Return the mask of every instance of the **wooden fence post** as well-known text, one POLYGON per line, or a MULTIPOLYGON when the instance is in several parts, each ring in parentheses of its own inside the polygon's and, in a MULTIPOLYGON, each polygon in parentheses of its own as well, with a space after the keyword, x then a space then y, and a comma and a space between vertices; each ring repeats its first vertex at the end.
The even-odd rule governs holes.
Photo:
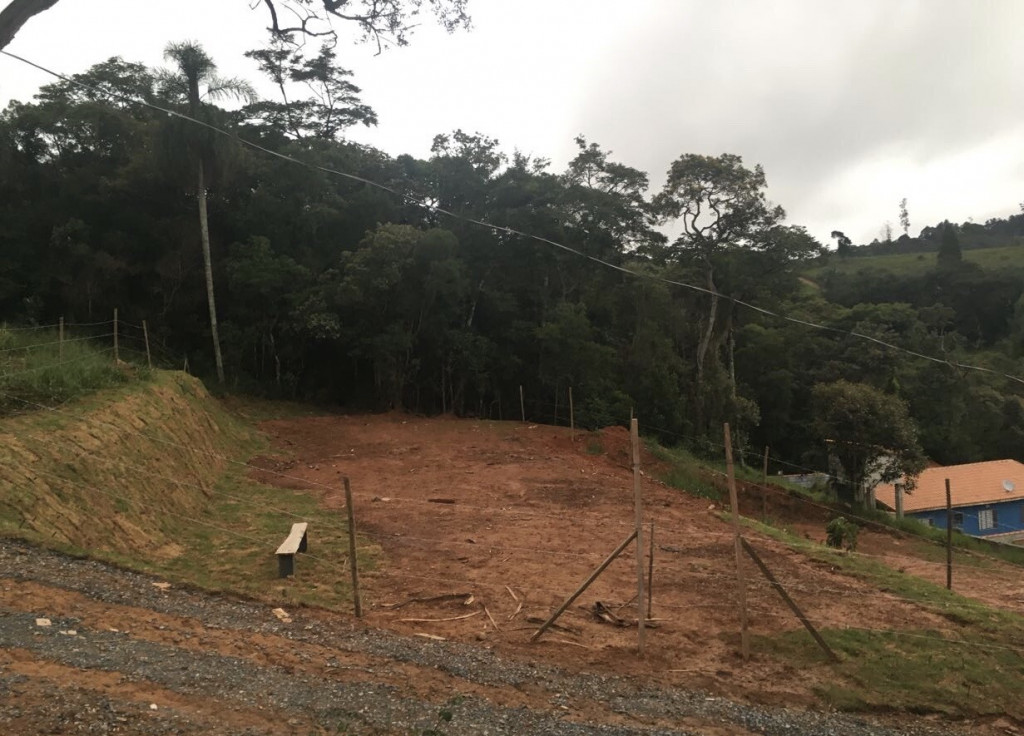
POLYGON ((59 319, 59 342, 58 340, 59 348, 59 363, 63 363, 63 352, 64 330, 64 318, 62 315, 59 319))
POLYGON ((186 355, 184 359, 183 371, 187 374, 189 374, 189 363, 187 355, 186 355))
POLYGON ((119 363, 118 327, 118 310, 115 306, 113 316, 113 335, 114 357, 114 362, 119 363))
POLYGON ((522 384, 519 387, 520 400, 521 410, 521 418, 523 423, 527 422, 525 421, 525 415, 524 392, 522 384))
POLYGON ((766 445, 764 450, 763 465, 763 482, 761 492, 761 517, 762 523, 767 523, 767 499, 769 446, 766 445))
POLYGON ((356 553, 356 533, 351 490, 349 477, 345 476, 343 480, 347 507, 349 542, 349 552, 354 610, 356 617, 362 616, 359 588, 356 553))
POLYGON ((650 523, 650 531, 647 586, 647 619, 651 618, 652 614, 653 582, 654 556, 655 549, 654 542, 654 535, 655 523, 652 519, 650 523))
POLYGON ((947 565, 946 586, 948 590, 952 590, 952 545, 953 523, 953 516, 951 500, 951 490, 949 478, 945 478, 945 483, 947 522, 946 567, 947 565))
POLYGON ((645 635, 644 586, 644 550, 642 534, 643 511, 642 500, 642 492, 640 478, 640 454, 637 418, 632 418, 630 427, 631 437, 633 476, 634 495, 635 529, 637 545, 637 599, 638 621, 638 652, 642 655, 644 651, 645 635))
POLYGON ((531 637, 530 642, 534 641, 540 637, 546 629, 550 627, 558 618, 597 578, 622 552, 637 537, 634 530, 591 574, 561 605, 541 626, 531 637))
POLYGON ((741 650, 744 660, 749 659, 749 647, 748 624, 745 580, 742 565, 742 554, 738 504, 738 496, 735 481, 730 429, 729 424, 724 423, 724 439, 726 458, 728 485, 732 510, 732 518, 734 530, 734 544, 737 590, 741 622, 741 650))
POLYGON ((569 402, 570 418, 571 441, 574 442, 575 440, 574 405, 573 400, 573 391, 572 386, 569 386, 568 391, 569 402))
POLYGON ((148 367, 152 370, 152 364, 150 346, 148 334, 148 328, 147 321, 144 319, 142 322, 146 352, 147 362, 148 367))

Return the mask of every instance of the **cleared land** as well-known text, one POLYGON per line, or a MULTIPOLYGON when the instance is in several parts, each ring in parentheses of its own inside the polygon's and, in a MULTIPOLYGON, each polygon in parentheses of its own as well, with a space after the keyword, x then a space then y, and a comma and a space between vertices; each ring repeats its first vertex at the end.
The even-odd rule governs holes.
POLYGON ((74 732, 105 727, 121 733, 591 733, 814 734, 1011 733, 1020 726, 1024 664, 1024 592, 1019 566, 958 551, 954 594, 941 589, 943 551, 929 542, 890 532, 862 531, 860 555, 839 554, 820 545, 829 511, 783 494, 770 494, 763 526, 759 490, 744 486, 745 534, 843 659, 831 666, 747 559, 754 657, 740 660, 731 530, 718 503, 668 487, 656 478, 680 475, 647 452, 642 459, 646 515, 656 523, 653 616, 645 658, 636 657, 636 628, 600 622, 592 613, 598 600, 627 623, 635 621, 636 552, 628 550, 537 644, 528 642, 535 627, 632 530, 633 506, 627 432, 619 427, 570 439, 567 428, 409 416, 290 416, 261 423, 269 439, 256 438, 245 422, 282 413, 278 405, 214 403, 196 382, 173 373, 135 391, 114 390, 50 413, 27 414, 0 422, 9 453, 0 480, 7 504, 0 512, 5 534, 75 549, 161 575, 156 579, 5 542, 0 552, 0 730, 15 733, 74 732), (365 617, 351 617, 341 477, 348 475, 354 488, 365 617), (295 578, 278 580, 273 552, 295 519, 310 521, 310 553, 297 556, 295 578), (835 715, 782 711, 780 706, 865 710, 885 725, 835 715), (187 589, 195 585, 246 594, 249 601, 187 589), (291 622, 272 613, 280 605, 291 622))

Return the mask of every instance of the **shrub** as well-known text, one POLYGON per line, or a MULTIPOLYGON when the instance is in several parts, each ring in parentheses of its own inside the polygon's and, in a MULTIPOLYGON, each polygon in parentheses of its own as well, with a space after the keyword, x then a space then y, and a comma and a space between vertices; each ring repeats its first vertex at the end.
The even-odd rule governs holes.
POLYGON ((859 528, 856 524, 841 516, 833 519, 826 525, 826 545, 830 547, 852 551, 856 549, 857 539, 859 528))

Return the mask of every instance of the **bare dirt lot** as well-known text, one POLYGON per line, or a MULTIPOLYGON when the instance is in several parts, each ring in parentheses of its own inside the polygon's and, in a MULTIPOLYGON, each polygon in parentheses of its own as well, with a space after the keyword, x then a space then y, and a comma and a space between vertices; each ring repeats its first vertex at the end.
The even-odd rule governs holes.
MULTIPOLYGON (((565 428, 390 415, 288 419, 264 423, 274 448, 259 464, 286 472, 255 471, 266 482, 320 493, 326 507, 343 507, 342 475, 351 477, 357 524, 365 546, 376 548, 377 567, 362 576, 365 618, 304 607, 291 609, 285 622, 267 605, 161 585, 157 579, 0 540, 0 733, 76 733, 623 734, 773 734, 888 736, 898 734, 1015 733, 1005 720, 963 725, 899 714, 869 719, 822 711, 814 690, 835 676, 827 664, 795 668, 755 647, 750 662, 740 660, 732 530, 709 501, 675 491, 646 475, 642 483, 646 520, 655 522, 654 627, 647 631, 646 654, 638 657, 636 628, 600 622, 591 611, 598 600, 628 624, 635 623, 636 556, 626 551, 538 642, 529 641, 538 624, 632 531, 634 511, 627 433, 619 428, 571 439, 565 428)), ((943 629, 950 622, 760 534, 746 535, 813 621, 828 628, 943 629)), ((752 633, 762 636, 800 628, 787 609, 746 560, 752 633)), ((882 535, 872 551, 903 565, 917 553, 907 542, 882 535)), ((310 553, 344 559, 346 550, 317 547, 316 519, 311 520, 310 553)), ((993 562, 977 574, 992 575, 991 594, 1010 571, 993 562)), ((810 518, 797 519, 813 537, 823 528, 810 518)), ((645 454, 641 463, 649 474, 657 463, 645 454)))
MULTIPOLYGON (((392 415, 383 417, 332 417, 268 422, 264 427, 279 448, 295 459, 289 475, 336 488, 344 474, 352 479, 358 528, 382 549, 385 563, 365 579, 368 624, 390 631, 476 643, 508 655, 582 671, 636 675, 648 681, 735 696, 765 704, 812 705, 814 690, 834 677, 827 664, 797 669, 756 652, 749 663, 738 658, 739 626, 731 528, 712 502, 684 494, 646 476, 642 484, 646 519, 655 521, 654 629, 648 629, 646 656, 637 657, 637 631, 600 622, 591 611, 598 600, 625 619, 635 623, 636 560, 630 548, 559 620, 567 628, 549 632, 538 643, 529 642, 536 627, 632 529, 634 514, 628 433, 619 427, 571 439, 566 428, 392 415), (448 594, 473 594, 470 606, 457 599, 416 602, 448 594)), ((950 622, 754 532, 747 536, 812 621, 823 628, 945 629, 950 622)), ((801 629, 797 621, 748 560, 744 559, 753 635, 801 629)), ((945 568, 916 556, 924 542, 903 542, 886 534, 866 532, 861 547, 911 573, 937 580, 945 568)), ((1005 595, 1005 580, 1017 570, 994 562, 981 572, 973 571, 970 590, 989 602, 1016 609, 1021 602, 1005 595)), ((821 539, 825 527, 798 515, 797 531, 821 539)), ((343 495, 327 490, 326 505, 343 507, 343 495)), ((641 464, 650 472, 656 461, 645 454, 641 464)))

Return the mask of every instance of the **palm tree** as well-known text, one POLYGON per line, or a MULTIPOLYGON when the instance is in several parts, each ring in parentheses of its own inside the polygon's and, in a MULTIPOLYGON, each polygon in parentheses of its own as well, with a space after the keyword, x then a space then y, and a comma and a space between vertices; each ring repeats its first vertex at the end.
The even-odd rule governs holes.
MULTIPOLYGON (((217 77, 215 63, 196 41, 168 44, 164 53, 165 59, 174 63, 177 69, 163 71, 159 77, 164 93, 186 102, 189 117, 199 120, 202 116, 204 99, 240 98, 250 102, 257 96, 247 81, 217 77)), ((199 214, 200 229, 211 330, 218 381, 223 384, 225 379, 218 329, 208 220, 206 168, 213 157, 213 149, 199 136, 194 136, 188 146, 193 162, 195 183, 199 214)))

